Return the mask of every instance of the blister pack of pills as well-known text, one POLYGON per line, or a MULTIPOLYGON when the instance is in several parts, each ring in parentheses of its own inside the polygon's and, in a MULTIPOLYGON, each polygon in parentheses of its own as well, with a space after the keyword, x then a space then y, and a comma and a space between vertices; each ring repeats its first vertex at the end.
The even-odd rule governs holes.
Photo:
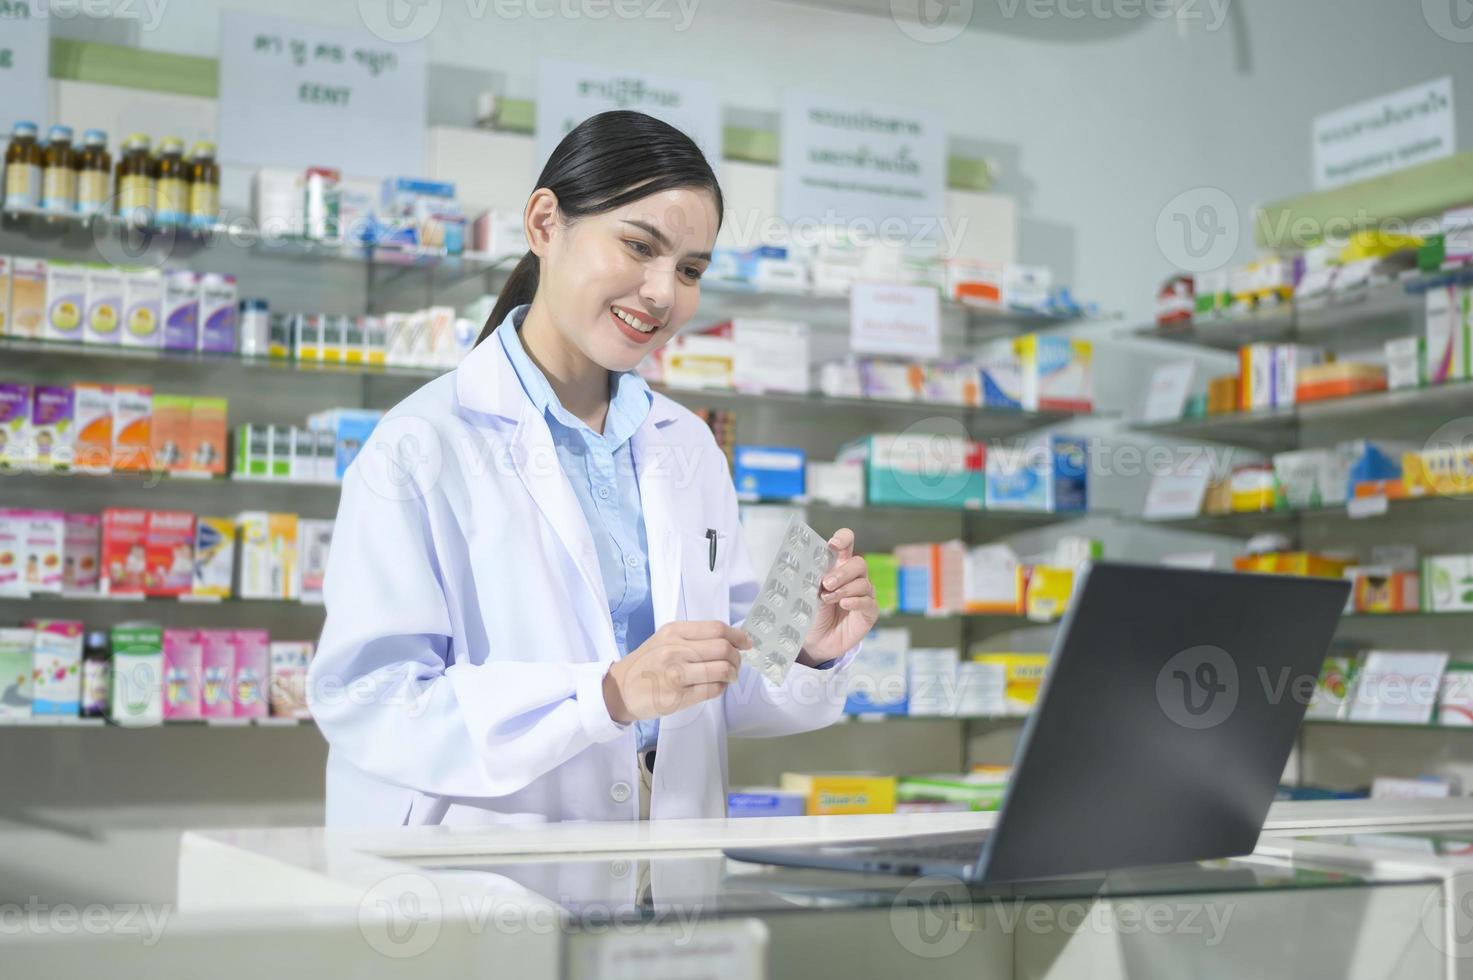
POLYGON ((760 592, 747 617, 744 628, 753 641, 753 648, 741 652, 745 662, 775 684, 782 684, 801 650, 802 643, 818 612, 821 579, 833 568, 837 557, 825 538, 795 516, 784 533, 783 544, 766 577, 760 592))

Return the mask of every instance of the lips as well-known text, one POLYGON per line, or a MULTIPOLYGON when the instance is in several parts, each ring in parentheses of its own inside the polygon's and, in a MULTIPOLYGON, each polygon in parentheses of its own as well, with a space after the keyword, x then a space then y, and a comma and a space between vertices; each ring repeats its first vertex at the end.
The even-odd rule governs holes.
MULTIPOLYGON (((611 320, 626 338, 637 344, 643 345, 648 343, 661 332, 657 328, 646 333, 639 330, 632 326, 610 308, 609 315, 611 320)), ((647 318, 630 313, 643 322, 649 322, 647 318)))

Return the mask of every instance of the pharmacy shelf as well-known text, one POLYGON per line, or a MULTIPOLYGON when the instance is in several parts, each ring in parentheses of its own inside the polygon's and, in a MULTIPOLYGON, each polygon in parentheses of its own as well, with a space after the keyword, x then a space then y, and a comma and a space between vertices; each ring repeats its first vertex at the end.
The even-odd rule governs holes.
POLYGON ((294 599, 246 599, 235 597, 225 598, 213 596, 156 596, 137 594, 104 594, 93 592, 63 592, 59 593, 36 593, 28 596, 12 595, 0 595, 0 605, 31 605, 45 603, 105 604, 110 606, 125 605, 152 607, 165 606, 216 607, 220 606, 266 608, 274 606, 286 606, 320 610, 325 609, 323 602, 294 599))
POLYGON ((511 259, 474 254, 451 255, 442 248, 343 245, 290 236, 263 235, 250 221, 230 220, 203 227, 149 225, 111 215, 90 216, 52 212, 34 208, 6 208, 0 211, 0 239, 11 252, 45 258, 108 261, 118 264, 162 265, 164 261, 187 265, 203 254, 230 256, 239 260, 242 277, 249 279, 251 264, 257 260, 317 267, 319 273, 336 265, 356 273, 370 269, 384 270, 389 279, 409 271, 429 275, 434 286, 445 287, 507 267, 511 259))
POLYGON ((1434 283, 1447 280, 1449 276, 1408 276, 1381 284, 1309 299, 1285 302, 1239 314, 1226 314, 1173 325, 1151 325, 1134 329, 1135 336, 1235 351, 1245 344, 1296 342, 1317 346, 1342 347, 1353 344, 1369 345, 1393 337, 1419 332, 1425 303, 1420 294, 1434 283))
POLYGON ((27 718, 0 718, 0 730, 6 727, 23 728, 115 728, 124 730, 164 728, 294 728, 315 727, 315 722, 310 719, 280 718, 275 717, 257 718, 219 718, 191 720, 165 719, 161 725, 133 726, 120 725, 104 718, 63 716, 32 716, 27 718))
POLYGON ((1473 516, 1473 495, 1429 495, 1396 500, 1360 499, 1346 505, 1258 512, 1250 512, 1163 519, 1142 519, 1143 526, 1158 527, 1247 536, 1264 531, 1282 531, 1297 522, 1308 521, 1324 522, 1376 520, 1390 517, 1429 520, 1465 519, 1473 516))
POLYGON ((1473 407, 1473 381, 1462 381, 1427 387, 1392 390, 1306 403, 1284 408, 1226 414, 1166 422, 1132 424, 1136 432, 1187 439, 1197 439, 1252 448, 1297 445, 1300 427, 1320 423, 1346 423, 1393 418, 1398 422, 1425 423, 1435 427, 1473 407))

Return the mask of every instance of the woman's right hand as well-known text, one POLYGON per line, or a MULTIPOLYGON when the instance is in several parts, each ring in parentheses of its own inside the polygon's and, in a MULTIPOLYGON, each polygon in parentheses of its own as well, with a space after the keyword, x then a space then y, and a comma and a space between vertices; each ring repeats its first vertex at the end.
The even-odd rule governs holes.
POLYGON ((620 724, 661 717, 722 694, 728 685, 736 680, 741 663, 739 651, 753 646, 745 632, 720 621, 677 621, 662 626, 638 648, 612 665, 603 680, 603 692, 611 719, 620 724))

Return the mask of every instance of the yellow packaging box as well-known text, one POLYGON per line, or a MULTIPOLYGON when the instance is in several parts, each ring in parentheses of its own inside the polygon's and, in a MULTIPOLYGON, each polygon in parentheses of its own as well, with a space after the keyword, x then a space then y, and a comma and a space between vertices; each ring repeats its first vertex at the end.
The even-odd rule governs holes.
POLYGON ((783 791, 800 793, 806 797, 806 811, 808 815, 886 813, 895 813, 896 789, 896 777, 870 774, 840 773, 825 774, 783 773, 779 785, 783 791))
POLYGON ((1274 571, 1279 574, 1342 579, 1346 569, 1352 565, 1351 561, 1308 552, 1278 553, 1274 571))
POLYGON ((1048 654, 1034 653, 978 653, 971 656, 973 662, 1001 665, 1005 679, 1004 695, 1007 715, 1027 715, 1036 702, 1049 660, 1048 654))
POLYGON ((1074 571, 1070 568, 1037 565, 1033 567, 1026 586, 1024 610, 1027 619, 1046 622, 1061 618, 1066 609, 1073 590, 1074 571))
POLYGON ((1458 496, 1473 494, 1473 450, 1449 447, 1408 452, 1403 455, 1403 485, 1407 496, 1439 495, 1458 496))

